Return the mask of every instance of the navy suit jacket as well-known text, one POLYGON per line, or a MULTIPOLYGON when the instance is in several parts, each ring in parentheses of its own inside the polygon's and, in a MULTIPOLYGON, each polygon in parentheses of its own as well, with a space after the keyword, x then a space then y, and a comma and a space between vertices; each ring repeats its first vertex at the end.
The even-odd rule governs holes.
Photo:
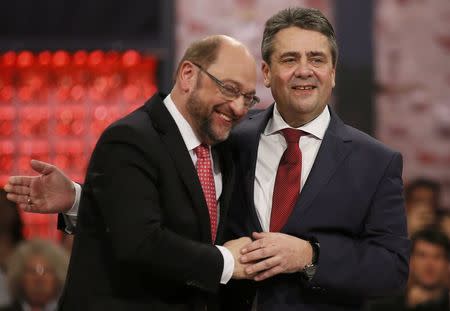
MULTIPOLYGON (((257 289, 259 310, 359 310, 364 300, 370 297, 381 296, 404 287, 407 280, 410 244, 407 235, 402 188, 402 157, 373 138, 352 127, 345 125, 330 108, 331 119, 313 166, 292 213, 280 232, 305 239, 312 239, 320 242, 320 254, 316 273, 311 281, 304 281, 300 273, 282 274, 262 282, 244 281, 233 281, 225 294, 225 310, 249 310, 257 289)), ((250 235, 254 231, 261 231, 254 204, 254 186, 257 151, 260 137, 273 113, 273 105, 266 110, 251 114, 233 131, 232 142, 237 174, 233 201, 230 209, 228 238, 250 235)))

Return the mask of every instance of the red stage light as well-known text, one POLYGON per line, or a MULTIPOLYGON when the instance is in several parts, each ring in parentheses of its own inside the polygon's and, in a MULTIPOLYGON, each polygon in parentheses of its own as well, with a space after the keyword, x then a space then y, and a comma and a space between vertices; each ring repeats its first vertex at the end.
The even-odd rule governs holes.
POLYGON ((42 51, 44 52, 40 52, 38 56, 38 60, 39 64, 43 66, 47 66, 50 65, 52 58, 52 53, 49 51, 42 51))
POLYGON ((75 53, 74 52, 73 58, 73 62, 76 66, 80 66, 85 65, 88 59, 88 55, 87 51, 84 50, 80 50, 75 53))
POLYGON ((6 85, 1 88, 0 91, 0 101, 3 102, 10 102, 13 97, 15 93, 15 89, 10 85, 6 85))
POLYGON ((68 52, 61 50, 57 51, 56 51, 53 56, 53 65, 56 67, 63 67, 68 65, 70 61, 70 57, 68 52))
POLYGON ((11 67, 15 65, 16 64, 16 60, 17 56, 16 57, 16 52, 12 51, 10 51, 3 54, 3 58, 2 62, 4 66, 11 67))
POLYGON ((88 61, 89 65, 94 67, 100 65, 104 60, 104 52, 100 50, 96 50, 92 52, 89 55, 88 61))
POLYGON ((17 66, 23 68, 30 67, 34 62, 34 55, 29 51, 22 51, 24 52, 20 52, 17 57, 17 66))
POLYGON ((136 65, 141 61, 141 57, 139 53, 137 51, 133 50, 129 50, 125 52, 122 57, 122 62, 124 67, 131 67, 136 65))

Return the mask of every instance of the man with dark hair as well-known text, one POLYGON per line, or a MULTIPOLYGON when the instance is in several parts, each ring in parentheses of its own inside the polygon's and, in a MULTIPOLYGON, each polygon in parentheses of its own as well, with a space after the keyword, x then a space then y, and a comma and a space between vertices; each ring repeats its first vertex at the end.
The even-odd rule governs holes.
POLYGON ((256 282, 238 281, 230 287, 227 310, 239 309, 274 310, 359 310, 366 299, 387 294, 405 286, 408 273, 409 242, 406 236, 406 225, 402 192, 402 157, 371 137, 343 123, 328 104, 335 81, 335 75, 338 53, 334 30, 324 15, 316 9, 290 8, 278 12, 266 22, 261 48, 264 61, 262 67, 265 87, 270 87, 275 103, 266 110, 249 114, 234 130, 231 137, 237 168, 236 190, 229 216, 230 238, 252 235, 254 241, 242 251, 241 263, 251 264, 246 270, 256 282))
POLYGON ((418 178, 407 184, 404 191, 405 195, 407 217, 408 231, 410 237, 416 232, 435 225, 437 220, 437 213, 439 206, 440 184, 430 179, 422 178, 418 178))
POLYGON ((410 279, 406 293, 395 297, 375 302, 368 306, 370 311, 408 311, 446 311, 450 310, 449 299, 448 276, 448 272, 450 260, 450 241, 443 233, 434 229, 428 229, 419 231, 412 236, 412 250, 410 262, 410 279))
POLYGON ((438 182, 425 178, 418 178, 406 184, 404 192, 405 194, 405 200, 407 204, 414 204, 421 203, 429 205, 435 209, 439 209, 440 186, 438 182))

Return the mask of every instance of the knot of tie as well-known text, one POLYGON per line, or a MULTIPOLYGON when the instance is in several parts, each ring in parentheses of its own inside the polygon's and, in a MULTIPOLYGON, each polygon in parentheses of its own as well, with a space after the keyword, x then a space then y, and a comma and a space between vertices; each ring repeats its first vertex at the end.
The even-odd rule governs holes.
POLYGON ((281 162, 293 165, 296 165, 301 159, 301 154, 299 148, 299 138, 305 133, 302 131, 290 128, 286 128, 281 131, 284 136, 286 140, 288 145, 286 150, 281 159, 281 162))
POLYGON ((209 146, 206 144, 202 144, 193 149, 195 153, 198 158, 209 158, 210 151, 209 150, 209 146))
POLYGON ((285 138, 288 144, 294 143, 298 143, 300 138, 304 133, 303 131, 295 129, 290 128, 286 128, 282 130, 281 131, 285 138))

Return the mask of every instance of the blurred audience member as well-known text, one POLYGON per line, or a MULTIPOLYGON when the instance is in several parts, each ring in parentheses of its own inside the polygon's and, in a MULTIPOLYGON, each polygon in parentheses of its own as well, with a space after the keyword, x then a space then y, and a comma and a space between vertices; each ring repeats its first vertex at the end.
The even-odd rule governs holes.
POLYGON ((439 214, 438 221, 438 226, 441 231, 445 234, 446 234, 449 239, 450 239, 450 210, 441 210, 439 214))
POLYGON ((11 305, 4 308, 0 308, 0 311, 52 311, 57 309, 57 301, 64 284, 68 265, 68 256, 63 248, 49 241, 34 239, 20 244, 10 258, 8 262, 7 271, 7 279, 13 301, 11 305))
POLYGON ((405 199, 407 204, 414 204, 421 203, 432 206, 435 210, 438 208, 440 195, 440 187, 439 183, 430 179, 423 178, 419 178, 412 181, 406 185, 405 190, 405 199))
POLYGON ((405 188, 405 197, 407 216, 408 232, 410 237, 416 232, 427 228, 435 224, 437 219, 437 213, 440 191, 440 187, 438 183, 428 179, 420 178, 409 183, 405 188))
POLYGON ((0 307, 10 303, 10 296, 6 284, 6 262, 10 254, 11 254, 18 243, 23 240, 22 229, 22 222, 16 205, 10 201, 6 199, 6 193, 2 188, 0 191, 0 307))
POLYGON ((412 251, 410 261, 410 278, 406 294, 372 303, 368 310, 375 311, 400 311, 405 310, 424 311, 428 310, 435 311, 446 311, 450 310, 449 303, 448 274, 448 268, 450 260, 450 243, 448 238, 442 233, 434 229, 428 229, 419 231, 412 236, 412 251))

